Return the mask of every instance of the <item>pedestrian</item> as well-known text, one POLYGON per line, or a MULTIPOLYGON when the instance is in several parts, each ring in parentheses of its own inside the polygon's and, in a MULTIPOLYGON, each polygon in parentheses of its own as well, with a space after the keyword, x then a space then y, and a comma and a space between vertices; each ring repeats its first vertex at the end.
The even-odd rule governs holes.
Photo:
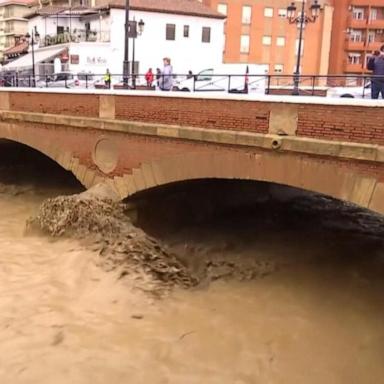
POLYGON ((171 61, 170 58, 166 57, 164 59, 163 57, 163 62, 164 66, 162 72, 161 70, 161 75, 159 81, 159 86, 161 90, 168 91, 172 90, 173 82, 173 69, 171 65, 171 61))
POLYGON ((104 77, 104 82, 106 87, 110 89, 111 85, 111 75, 109 71, 109 69, 107 69, 105 74, 104 77))
POLYGON ((158 88, 160 88, 160 84, 161 72, 160 68, 156 68, 156 84, 158 88))
POLYGON ((367 69, 372 70, 373 78, 371 78, 371 99, 378 99, 380 95, 384 100, 384 45, 382 45, 379 52, 374 53, 372 57, 368 60, 367 69))
POLYGON ((152 68, 149 68, 145 75, 145 79, 147 84, 147 87, 150 88, 152 87, 152 84, 154 79, 154 75, 152 71, 152 68))
POLYGON ((192 70, 189 70, 187 75, 187 79, 193 78, 193 74, 192 70))

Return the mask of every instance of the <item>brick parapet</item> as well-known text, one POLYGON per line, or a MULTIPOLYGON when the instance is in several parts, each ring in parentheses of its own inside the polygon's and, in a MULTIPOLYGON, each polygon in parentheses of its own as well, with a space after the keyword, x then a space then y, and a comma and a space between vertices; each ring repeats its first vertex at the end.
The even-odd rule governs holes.
POLYGON ((227 98, 221 97, 196 97, 196 95, 174 96, 153 93, 146 95, 130 93, 107 94, 91 93, 64 93, 55 91, 17 90, 19 91, 0 92, 0 109, 24 112, 36 112, 61 115, 116 119, 117 120, 201 128, 228 131, 248 132, 264 134, 269 133, 278 133, 297 136, 335 141, 384 145, 384 108, 375 103, 337 100, 334 105, 325 98, 313 98, 311 103, 304 96, 279 102, 272 95, 270 100, 266 97, 262 99, 247 99, 243 96, 227 98))

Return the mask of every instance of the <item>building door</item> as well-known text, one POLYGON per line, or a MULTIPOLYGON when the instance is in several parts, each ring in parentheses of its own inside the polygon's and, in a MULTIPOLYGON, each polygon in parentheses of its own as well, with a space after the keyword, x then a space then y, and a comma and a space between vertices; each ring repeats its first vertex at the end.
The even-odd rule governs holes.
POLYGON ((64 27, 62 26, 57 26, 57 35, 63 35, 64 33, 64 27))

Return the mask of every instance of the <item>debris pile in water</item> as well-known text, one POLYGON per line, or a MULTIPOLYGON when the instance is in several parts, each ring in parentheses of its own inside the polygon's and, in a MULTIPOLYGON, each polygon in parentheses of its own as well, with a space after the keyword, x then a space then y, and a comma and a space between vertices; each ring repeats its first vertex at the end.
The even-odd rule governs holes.
POLYGON ((159 286, 166 287, 179 286, 187 288, 197 284, 198 280, 174 255, 166 251, 160 243, 132 224, 125 212, 126 205, 104 196, 98 197, 86 192, 78 195, 64 196, 48 199, 42 204, 37 215, 27 221, 27 232, 38 230, 55 237, 62 236, 69 236, 93 242, 92 249, 98 251, 100 256, 100 265, 106 270, 118 270, 121 277, 128 275, 134 276, 140 286, 139 280, 147 280, 146 286, 157 290, 159 286))
POLYGON ((252 258, 248 260, 237 258, 231 253, 227 254, 224 249, 217 252, 211 252, 207 246, 198 252, 178 247, 167 247, 132 224, 127 213, 128 206, 119 201, 118 197, 104 185, 100 185, 80 194, 47 199, 40 207, 38 214, 27 221, 27 232, 39 231, 54 237, 61 237, 65 236, 81 239, 94 251, 98 251, 99 257, 98 264, 105 270, 118 272, 120 277, 128 278, 133 282, 133 286, 152 293, 161 294, 175 286, 188 288, 222 278, 234 278, 238 280, 247 280, 263 277, 273 272, 277 268, 274 263, 252 258))

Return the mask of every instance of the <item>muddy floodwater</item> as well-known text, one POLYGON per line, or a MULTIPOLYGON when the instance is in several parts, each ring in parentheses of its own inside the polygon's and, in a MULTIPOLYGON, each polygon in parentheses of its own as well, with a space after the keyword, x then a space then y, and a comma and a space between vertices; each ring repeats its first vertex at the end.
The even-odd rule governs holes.
POLYGON ((376 384, 384 382, 384 262, 382 218, 316 198, 296 198, 295 202, 276 200, 258 200, 257 207, 239 212, 233 207, 224 214, 211 213, 205 220, 196 216, 196 206, 186 210, 194 220, 166 219, 173 200, 175 209, 181 209, 176 200, 159 197, 163 202, 140 203, 148 208, 141 216, 140 224, 185 258, 201 260, 204 256, 223 255, 237 259, 254 257, 274 265, 274 269, 254 280, 218 279, 189 290, 176 289, 161 300, 134 288, 116 273, 103 270, 97 264, 98 255, 79 241, 68 239, 53 240, 43 236, 24 235, 25 222, 48 196, 78 191, 59 184, 37 186, 28 179, 14 187, 6 177, 0 191, 0 377, 1 384, 47 383, 96 384, 114 383, 231 384, 282 384, 321 383, 376 384))

